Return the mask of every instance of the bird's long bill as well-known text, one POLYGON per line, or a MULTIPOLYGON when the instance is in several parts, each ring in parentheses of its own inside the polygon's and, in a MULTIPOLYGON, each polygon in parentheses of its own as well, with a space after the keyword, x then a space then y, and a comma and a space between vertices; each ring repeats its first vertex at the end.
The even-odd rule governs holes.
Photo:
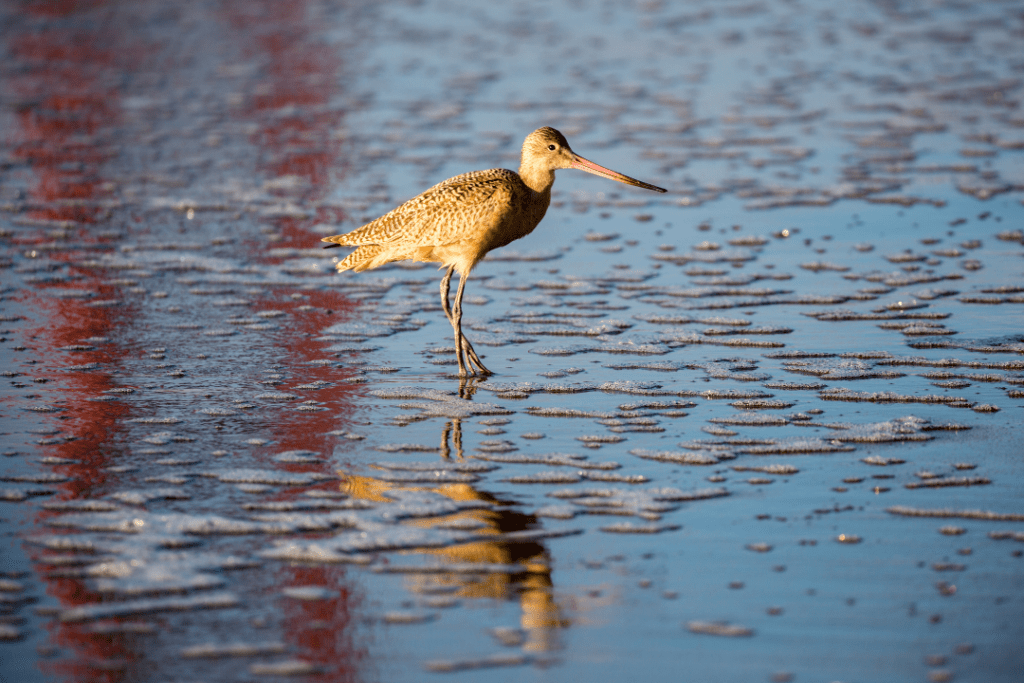
POLYGON ((573 154, 573 161, 570 168, 575 168, 603 177, 618 181, 623 183, 658 192, 665 193, 665 189, 649 184, 601 166, 590 161, 578 155, 573 154))

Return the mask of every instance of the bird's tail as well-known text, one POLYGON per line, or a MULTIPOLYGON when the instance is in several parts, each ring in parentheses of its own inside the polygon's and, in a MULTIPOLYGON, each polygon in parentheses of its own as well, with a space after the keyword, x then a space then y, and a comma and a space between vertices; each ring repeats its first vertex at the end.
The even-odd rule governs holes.
POLYGON ((379 266, 393 259, 385 258, 381 258, 384 247, 377 245, 364 245, 354 251, 336 265, 336 269, 340 272, 348 270, 353 270, 359 272, 379 266))

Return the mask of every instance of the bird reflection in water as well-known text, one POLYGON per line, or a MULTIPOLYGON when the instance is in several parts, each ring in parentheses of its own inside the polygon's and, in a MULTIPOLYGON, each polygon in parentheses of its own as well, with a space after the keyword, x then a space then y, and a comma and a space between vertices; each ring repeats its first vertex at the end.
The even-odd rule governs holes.
MULTIPOLYGON (((461 418, 454 418, 446 422, 441 438, 441 455, 444 460, 451 460, 451 449, 449 445, 449 437, 452 437, 452 444, 455 448, 457 460, 463 460, 461 418)), ((458 397, 464 400, 472 400, 480 383, 485 380, 481 376, 459 377, 458 397)))
MULTIPOLYGON (((485 564, 518 565, 522 571, 475 573, 434 571, 409 575, 406 580, 409 591, 425 596, 445 596, 476 599, 518 600, 521 608, 521 627, 525 633, 524 650, 534 652, 550 651, 558 648, 557 630, 570 625, 554 598, 550 556, 543 544, 533 541, 517 541, 504 538, 506 533, 537 528, 538 518, 513 509, 518 501, 501 499, 466 483, 451 483, 436 485, 415 485, 395 483, 368 476, 346 475, 345 491, 353 498, 382 502, 391 500, 387 493, 394 491, 432 491, 456 501, 480 501, 488 504, 488 508, 475 508, 437 517, 408 519, 402 523, 425 527, 470 527, 475 533, 493 538, 448 547, 406 551, 437 557, 447 564, 485 564)), ((454 448, 454 460, 463 461, 461 419, 451 419, 445 425, 442 432, 441 454, 446 460, 453 458, 449 438, 454 448)))

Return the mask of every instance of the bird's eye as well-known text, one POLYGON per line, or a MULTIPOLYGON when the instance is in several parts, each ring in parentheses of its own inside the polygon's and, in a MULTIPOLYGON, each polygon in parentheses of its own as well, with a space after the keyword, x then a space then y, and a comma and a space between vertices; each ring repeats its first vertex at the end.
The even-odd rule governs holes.
POLYGON ((550 144, 547 148, 551 151, 555 151, 556 149, 556 145, 554 144, 550 144))

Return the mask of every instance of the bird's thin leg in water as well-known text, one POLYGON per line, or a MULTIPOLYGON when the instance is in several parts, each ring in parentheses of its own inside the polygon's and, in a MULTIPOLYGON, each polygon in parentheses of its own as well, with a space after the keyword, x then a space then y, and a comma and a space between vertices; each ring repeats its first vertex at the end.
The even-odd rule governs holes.
POLYGON ((456 349, 460 362, 460 369, 462 364, 461 355, 464 351, 468 361, 477 366, 482 373, 487 374, 494 374, 486 368, 475 352, 470 342, 463 334, 461 329, 462 307, 463 296, 465 285, 468 279, 468 275, 464 276, 460 274, 460 281, 453 308, 453 327, 455 327, 456 343, 456 349))
MULTIPOLYGON (((467 363, 471 362, 477 366, 484 374, 493 374, 483 366, 482 362, 476 353, 470 341, 462 334, 463 348, 466 354, 467 363)), ((457 294, 457 299, 461 310, 461 295, 457 294)), ((461 293, 462 283, 462 277, 460 274, 460 286, 459 290, 461 293)), ((448 276, 450 280, 451 268, 448 276)), ((445 297, 447 300, 447 290, 445 297)), ((461 312, 460 317, 461 320, 461 312)))
POLYGON ((447 271, 440 284, 440 292, 443 310, 455 333, 455 348, 459 370, 459 376, 465 376, 468 374, 464 363, 462 346, 460 342, 460 326, 455 320, 449 300, 450 282, 455 267, 453 264, 447 271))
POLYGON ((452 314, 449 300, 450 282, 455 267, 454 265, 449 267, 445 275, 440 282, 440 290, 443 310, 450 324, 453 324, 452 318, 452 314))
POLYGON ((482 363, 482 362, 476 353, 471 343, 467 337, 464 335, 462 336, 463 346, 467 358, 467 362, 471 362, 479 368, 482 373, 487 374, 492 374, 482 363))
POLYGON ((450 321, 454 332, 455 348, 459 369, 459 375, 462 377, 472 374, 467 371, 466 364, 464 360, 464 346, 462 342, 463 338, 461 327, 461 300, 460 295, 463 290, 464 278, 460 278, 460 284, 458 288, 454 305, 451 311, 451 317, 450 321))
MULTIPOLYGON (((441 297, 442 301, 443 309, 450 324, 455 325, 452 312, 449 303, 450 282, 455 266, 450 266, 440 284, 441 297)), ((462 354, 465 353, 467 363, 471 362, 481 369, 484 373, 491 374, 483 365, 472 346, 471 342, 463 335, 462 338, 463 343, 460 348, 457 341, 456 351, 459 356, 460 366, 462 370, 462 354)), ((460 288, 461 286, 461 275, 460 277, 460 288)))

